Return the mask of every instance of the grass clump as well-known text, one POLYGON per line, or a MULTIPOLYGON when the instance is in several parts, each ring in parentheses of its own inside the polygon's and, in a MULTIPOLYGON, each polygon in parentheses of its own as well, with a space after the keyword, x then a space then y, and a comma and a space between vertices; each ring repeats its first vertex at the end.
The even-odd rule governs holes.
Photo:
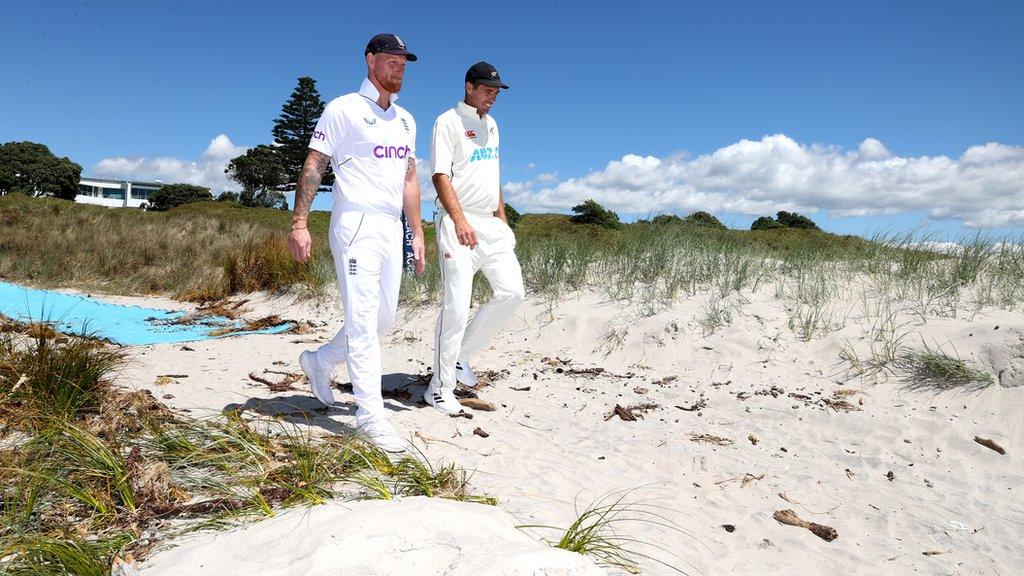
POLYGON ((961 358, 949 355, 939 348, 925 344, 923 349, 906 352, 897 363, 904 372, 904 380, 907 388, 913 390, 931 390, 937 392, 955 390, 970 392, 980 390, 995 382, 991 374, 971 366, 961 358))
POLYGON ((664 516, 663 509, 647 500, 639 500, 632 497, 635 490, 626 490, 602 496, 581 509, 579 502, 575 502, 576 518, 567 528, 544 525, 519 525, 518 529, 540 529, 560 534, 557 539, 543 539, 549 546, 593 557, 600 565, 620 569, 633 574, 641 573, 640 560, 646 560, 656 563, 676 572, 686 574, 683 570, 662 558, 666 556, 677 557, 675 553, 656 543, 643 541, 629 535, 625 529, 630 525, 645 524, 657 526, 668 531, 688 535, 684 530, 664 516))

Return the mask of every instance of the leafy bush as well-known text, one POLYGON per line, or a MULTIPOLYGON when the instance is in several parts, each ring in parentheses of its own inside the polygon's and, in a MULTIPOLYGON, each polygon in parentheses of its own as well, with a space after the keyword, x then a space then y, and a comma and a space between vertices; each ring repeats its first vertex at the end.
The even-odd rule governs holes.
POLYGON ((798 228, 816 230, 821 230, 813 221, 806 217, 797 213, 791 213, 784 211, 779 211, 777 214, 777 221, 786 227, 793 228, 798 228))
POLYGON ((697 211, 684 218, 671 214, 659 215, 653 218, 651 223, 655 225, 668 225, 675 224, 679 225, 684 224, 688 225, 723 230, 728 228, 711 214, 703 211, 697 211))
POLYGON ((521 217, 521 215, 514 207, 507 203, 505 203, 504 206, 505 210, 505 214, 510 228, 515 229, 521 217))
POLYGON ((763 216, 756 219, 751 225, 750 230, 768 230, 785 228, 786 226, 780 223, 770 216, 763 216))
POLYGON ((165 185, 149 196, 149 210, 156 211, 166 211, 181 205, 197 202, 213 200, 213 196, 208 188, 188 184, 180 183, 165 185))
POLYGON ((786 228, 793 228, 813 230, 821 230, 813 221, 806 217, 797 213, 791 213, 784 211, 778 211, 776 219, 766 216, 760 217, 753 222, 751 226, 751 230, 766 230, 786 228))
POLYGON ((615 212, 608 210, 591 198, 580 204, 571 208, 575 215, 570 218, 572 222, 578 224, 590 224, 609 229, 618 229, 623 226, 615 212))

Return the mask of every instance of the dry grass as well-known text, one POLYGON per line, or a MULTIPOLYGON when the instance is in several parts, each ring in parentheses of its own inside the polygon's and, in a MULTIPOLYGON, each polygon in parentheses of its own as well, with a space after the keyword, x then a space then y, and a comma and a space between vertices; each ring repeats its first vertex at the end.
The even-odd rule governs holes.
POLYGON ((334 277, 326 242, 326 215, 314 212, 311 224, 316 249, 310 262, 301 266, 288 258, 284 241, 288 228, 288 214, 277 210, 236 208, 223 203, 206 203, 158 213, 127 209, 115 209, 71 203, 65 201, 10 195, 0 198, 0 272, 8 280, 43 287, 66 287, 126 294, 171 294, 187 300, 214 300, 239 291, 276 290, 298 284, 314 291, 334 277))

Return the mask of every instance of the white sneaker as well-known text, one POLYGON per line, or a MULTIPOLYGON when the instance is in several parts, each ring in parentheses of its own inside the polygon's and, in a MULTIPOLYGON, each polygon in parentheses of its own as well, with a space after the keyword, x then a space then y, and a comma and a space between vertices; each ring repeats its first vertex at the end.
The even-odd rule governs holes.
POLYGON ((406 450, 404 441, 387 418, 382 416, 358 416, 355 421, 357 432, 365 436, 368 441, 377 447, 387 452, 400 453, 406 450))
POLYGON ((456 362, 456 380, 463 385, 470 387, 475 387, 479 382, 478 377, 473 372, 468 362, 464 360, 461 360, 456 362))
POLYGON ((424 401, 442 413, 450 416, 459 414, 463 410, 462 406, 454 395, 452 390, 438 385, 437 379, 432 379, 424 394, 424 401))
POLYGON ((303 351, 300 355, 299 362, 302 369, 309 381, 312 392, 316 399, 323 404, 329 407, 333 405, 334 399, 331 387, 331 371, 326 369, 321 368, 319 364, 316 360, 315 352, 311 351, 303 351))

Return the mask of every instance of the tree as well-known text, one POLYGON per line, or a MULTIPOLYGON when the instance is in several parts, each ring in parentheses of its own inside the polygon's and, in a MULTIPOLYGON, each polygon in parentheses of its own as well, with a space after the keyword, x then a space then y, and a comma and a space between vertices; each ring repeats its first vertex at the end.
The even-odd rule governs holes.
POLYGON ((229 191, 225 191, 220 194, 216 199, 217 202, 230 202, 235 203, 239 202, 239 195, 237 192, 229 191))
MULTIPOLYGON (((285 179, 284 182, 296 183, 307 154, 309 145, 317 122, 324 110, 325 104, 315 86, 316 81, 309 77, 299 77, 297 86, 282 108, 281 115, 275 120, 272 132, 277 149, 281 156, 285 179)), ((333 184, 333 175, 328 168, 321 183, 326 184, 333 184)))
POLYGON ((751 225, 750 230, 768 230, 785 228, 785 226, 769 216, 763 216, 756 219, 751 225))
POLYGON ((82 168, 67 157, 57 158, 44 144, 25 142, 10 142, 0 145, 0 193, 21 193, 31 196, 51 196, 62 199, 73 200, 77 194, 82 168))
POLYGON ((716 217, 709 213, 704 211, 698 211, 691 214, 682 220, 686 223, 694 226, 710 228, 722 230, 726 230, 727 228, 724 224, 719 221, 716 217))
POLYGON ((662 225, 683 224, 683 219, 676 215, 672 214, 664 214, 653 217, 650 224, 664 226, 662 225))
POLYGON ((578 224, 591 224, 610 229, 618 229, 622 227, 621 223, 618 216, 615 212, 608 210, 591 198, 581 204, 574 206, 571 210, 576 214, 570 218, 572 222, 578 224))
POLYGON ((784 226, 792 228, 798 228, 816 230, 821 230, 813 221, 806 217, 797 213, 791 213, 784 211, 779 211, 777 214, 777 221, 784 226))
POLYGON ((810 219, 797 213, 791 213, 784 211, 779 211, 775 219, 769 216, 760 217, 753 222, 751 226, 751 230, 764 230, 788 228, 795 228, 815 230, 821 229, 810 219))
POLYGON ((652 219, 651 223, 655 225, 667 225, 671 224, 678 225, 685 225, 723 230, 728 228, 715 217, 707 212, 701 211, 697 211, 684 218, 675 215, 669 214, 658 215, 652 219))
POLYGON ((247 207, 270 208, 287 211, 289 208, 287 201, 283 193, 275 190, 264 190, 253 192, 244 190, 239 197, 239 203, 243 206, 247 207))
POLYGON ((505 213, 508 224, 511 229, 515 229, 521 217, 521 215, 514 207, 507 203, 504 204, 505 213))
POLYGON ((149 205, 148 209, 154 211, 166 211, 181 205, 190 203, 213 200, 213 196, 208 188, 189 184, 180 183, 161 186, 157 191, 150 194, 148 201, 149 205))
POLYGON ((287 203, 283 194, 274 189, 287 181, 282 156, 274 146, 260 145, 250 149, 246 153, 231 160, 225 170, 229 177, 241 184, 244 189, 238 199, 243 206, 280 208, 287 210, 287 203))

